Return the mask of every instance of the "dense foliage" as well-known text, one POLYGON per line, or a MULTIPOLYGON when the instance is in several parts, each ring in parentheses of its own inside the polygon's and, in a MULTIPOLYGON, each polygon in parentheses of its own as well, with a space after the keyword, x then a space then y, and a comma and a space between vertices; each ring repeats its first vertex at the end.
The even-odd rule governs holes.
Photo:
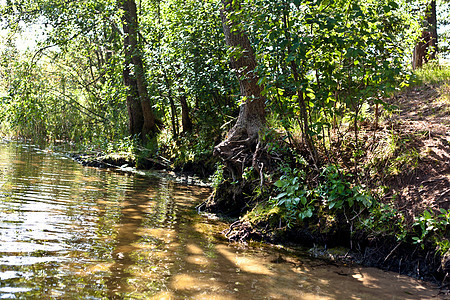
MULTIPOLYGON (((231 69, 229 61, 247 55, 241 47, 226 47, 222 26, 231 26, 231 31, 248 35, 257 63, 255 72, 264 95, 268 127, 260 137, 275 162, 272 168, 243 167, 241 178, 231 178, 221 164, 216 175, 219 183, 228 182, 231 187, 250 181, 258 182, 251 198, 265 198, 270 219, 290 227, 321 216, 345 217, 373 214, 359 224, 380 232, 379 225, 388 218, 397 229, 403 226, 393 210, 376 202, 376 195, 370 195, 368 166, 361 164, 368 148, 368 137, 360 132, 368 128, 376 131, 382 109, 389 112, 390 106, 386 100, 407 83, 410 77, 409 58, 420 31, 419 2, 395 0, 370 1, 348 0, 251 0, 233 1, 225 18, 219 11, 230 1, 194 0, 167 0, 117 1, 9 0, 2 7, 3 24, 11 31, 19 31, 29 24, 41 24, 45 38, 33 49, 20 53, 11 39, 6 40, 2 49, 1 76, 4 91, 0 111, 3 133, 33 139, 72 141, 105 151, 127 151, 153 158, 168 160, 176 167, 192 163, 210 164, 214 146, 222 140, 237 118, 240 105, 253 100, 240 97, 241 71, 231 69), (148 131, 132 130, 146 107, 155 116, 154 129, 148 131)), ((448 211, 441 211, 437 220, 430 221, 430 212, 424 213, 414 224, 414 242, 421 242, 427 238, 431 227, 442 232, 448 225, 448 211)), ((406 239, 406 235, 400 230, 399 240, 406 239)))

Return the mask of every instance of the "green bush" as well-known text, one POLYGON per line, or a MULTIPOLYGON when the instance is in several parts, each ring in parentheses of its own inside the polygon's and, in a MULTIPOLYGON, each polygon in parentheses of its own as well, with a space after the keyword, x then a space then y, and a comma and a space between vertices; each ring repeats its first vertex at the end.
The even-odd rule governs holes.
POLYGON ((290 227, 295 223, 301 222, 306 219, 319 215, 319 213, 335 215, 347 208, 358 210, 371 207, 373 204, 373 199, 369 192, 360 185, 351 185, 351 177, 341 172, 337 166, 333 165, 328 165, 322 169, 320 183, 315 186, 310 182, 308 182, 305 171, 297 169, 283 168, 284 173, 279 180, 274 183, 278 194, 270 200, 271 204, 275 207, 279 207, 280 217, 290 227))

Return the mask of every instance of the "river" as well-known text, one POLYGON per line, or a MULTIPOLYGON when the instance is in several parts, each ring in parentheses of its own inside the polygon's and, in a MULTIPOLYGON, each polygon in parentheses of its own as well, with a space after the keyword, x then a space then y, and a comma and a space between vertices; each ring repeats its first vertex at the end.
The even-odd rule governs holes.
POLYGON ((83 167, 62 155, 30 145, 4 141, 0 145, 0 299, 260 299, 440 299, 436 286, 404 276, 375 269, 327 262, 265 245, 249 246, 227 243, 220 233, 227 226, 219 221, 196 215, 195 206, 211 192, 206 188, 182 185, 161 177, 124 174, 112 171, 83 167))

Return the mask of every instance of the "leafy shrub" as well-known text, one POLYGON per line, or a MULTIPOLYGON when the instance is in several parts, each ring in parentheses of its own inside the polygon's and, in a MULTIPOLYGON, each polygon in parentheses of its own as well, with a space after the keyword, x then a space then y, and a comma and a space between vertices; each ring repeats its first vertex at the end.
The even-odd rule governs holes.
POLYGON ((294 222, 299 222, 312 217, 320 211, 330 214, 335 214, 341 211, 345 208, 367 208, 373 206, 373 199, 369 193, 362 186, 356 185, 352 186, 350 182, 350 176, 341 173, 336 165, 329 165, 322 170, 320 183, 314 187, 307 181, 305 172, 302 170, 286 168, 283 169, 284 173, 274 184, 278 193, 275 197, 271 198, 272 205, 280 208, 281 219, 284 219, 288 227, 292 226, 294 222))
POLYGON ((441 254, 446 253, 450 248, 450 243, 448 239, 445 235, 447 234, 447 230, 450 224, 450 210, 440 209, 440 215, 434 216, 430 211, 426 210, 419 217, 415 218, 414 227, 418 228, 418 236, 412 236, 413 243, 420 244, 423 249, 424 247, 424 243, 431 238, 433 242, 438 249, 441 254))

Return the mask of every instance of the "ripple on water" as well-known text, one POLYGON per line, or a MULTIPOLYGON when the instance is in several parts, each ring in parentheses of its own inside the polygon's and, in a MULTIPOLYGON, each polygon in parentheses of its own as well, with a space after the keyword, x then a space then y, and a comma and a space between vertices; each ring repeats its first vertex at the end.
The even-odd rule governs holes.
POLYGON ((18 256, 14 255, 16 256, 6 256, 0 257, 0 265, 9 266, 16 266, 21 267, 33 265, 38 264, 53 262, 60 262, 67 261, 67 258, 63 257, 53 256, 40 257, 32 256, 18 256))
POLYGON ((385 281, 380 274, 372 275, 373 271, 333 265, 315 266, 306 260, 295 257, 285 257, 282 263, 272 263, 279 253, 269 249, 262 251, 254 249, 249 251, 227 243, 215 236, 226 227, 217 220, 211 221, 199 218, 195 213, 193 201, 205 199, 209 191, 178 185, 164 179, 124 175, 108 171, 82 167, 72 161, 29 146, 12 144, 0 144, 0 298, 9 299, 184 299, 424 299, 434 290, 420 290, 421 285, 414 280, 389 274, 385 281), (339 275, 345 271, 348 276, 339 275))

